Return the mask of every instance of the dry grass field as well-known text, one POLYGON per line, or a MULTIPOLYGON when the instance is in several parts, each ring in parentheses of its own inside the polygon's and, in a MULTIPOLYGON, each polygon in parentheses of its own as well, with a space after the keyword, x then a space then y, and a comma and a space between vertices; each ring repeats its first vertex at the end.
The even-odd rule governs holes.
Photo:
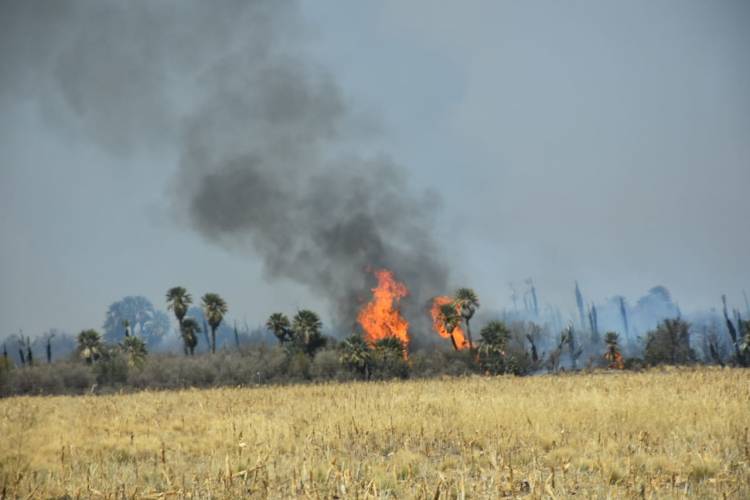
POLYGON ((23 397, 0 400, 0 486, 6 498, 161 498, 311 497, 316 498, 494 498, 502 496, 604 498, 750 498, 750 371, 702 368, 655 370, 643 373, 604 373, 516 378, 479 377, 443 380, 151 392, 122 395, 73 397, 23 397))

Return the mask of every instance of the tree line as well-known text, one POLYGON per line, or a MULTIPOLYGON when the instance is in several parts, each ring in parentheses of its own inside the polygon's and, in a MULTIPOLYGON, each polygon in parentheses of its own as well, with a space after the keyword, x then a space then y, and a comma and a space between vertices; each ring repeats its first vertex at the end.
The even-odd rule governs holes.
MULTIPOLYGON (((277 340, 278 346, 270 349, 264 346, 239 349, 230 354, 225 348, 221 359, 236 363, 257 361, 247 366, 228 376, 215 362, 187 364, 170 355, 151 355, 143 336, 133 331, 129 320, 122 321, 124 336, 117 342, 105 341, 97 330, 87 329, 77 334, 74 358, 52 364, 52 334, 45 338, 45 355, 48 367, 71 371, 70 384, 80 391, 95 385, 101 387, 150 387, 150 379, 157 381, 156 387, 203 386, 217 384, 225 376, 234 383, 242 384, 322 379, 377 379, 442 374, 526 374, 586 368, 633 369, 651 365, 704 363, 750 367, 750 322, 736 315, 734 321, 723 309, 732 352, 723 355, 716 339, 709 340, 699 355, 691 344, 691 325, 680 318, 666 318, 643 338, 642 356, 624 357, 618 332, 606 332, 602 343, 594 330, 577 330, 571 323, 555 336, 549 327, 531 322, 506 322, 493 318, 480 327, 478 340, 472 336, 472 321, 481 304, 476 292, 469 288, 461 288, 440 308, 439 321, 452 337, 459 326, 466 334, 466 347, 452 338, 453 353, 443 348, 422 348, 413 353, 394 336, 369 343, 358 333, 340 341, 324 335, 319 314, 307 309, 299 310, 292 318, 281 312, 271 313, 264 326, 277 340), (159 365, 166 363, 179 373, 168 376, 158 373, 159 365), (200 367, 194 375, 187 372, 186 366, 200 367)), ((204 358, 195 356, 201 332, 212 356, 217 354, 217 332, 228 311, 227 302, 217 293, 204 293, 200 302, 205 325, 189 314, 193 299, 184 287, 176 286, 166 292, 166 305, 177 321, 185 359, 204 358)), ((18 346, 19 367, 13 365, 5 343, 0 364, 0 394, 44 392, 45 382, 34 382, 34 377, 48 372, 33 372, 41 365, 35 357, 30 338, 19 337, 18 346)))

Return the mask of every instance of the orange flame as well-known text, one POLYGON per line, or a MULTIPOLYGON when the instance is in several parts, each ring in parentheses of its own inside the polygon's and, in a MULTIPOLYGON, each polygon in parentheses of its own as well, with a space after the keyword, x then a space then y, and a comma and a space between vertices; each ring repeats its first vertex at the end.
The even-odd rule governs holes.
POLYGON ((400 300, 409 293, 405 285, 395 279, 392 272, 386 269, 381 269, 374 272, 378 282, 377 287, 372 289, 373 299, 362 308, 358 315, 358 321, 365 333, 365 340, 372 345, 377 341, 389 337, 395 337, 405 346, 404 356, 410 340, 408 332, 409 322, 402 316, 398 307, 400 300))
POLYGON ((620 370, 624 369, 624 360, 620 352, 614 351, 608 351, 604 356, 605 360, 609 361, 609 365, 608 365, 610 369, 620 369, 620 370))
POLYGON ((451 334, 447 331, 441 319, 441 306, 452 303, 453 299, 447 296, 436 296, 433 300, 430 312, 433 322, 433 327, 438 334, 442 337, 451 340, 456 350, 468 349, 469 345, 464 333, 460 325, 456 326, 451 334))

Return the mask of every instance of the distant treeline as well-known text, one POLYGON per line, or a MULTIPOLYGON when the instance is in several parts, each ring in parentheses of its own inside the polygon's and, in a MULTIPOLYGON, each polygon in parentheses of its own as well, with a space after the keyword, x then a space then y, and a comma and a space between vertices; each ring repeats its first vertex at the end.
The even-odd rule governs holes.
POLYGON ((750 359, 748 323, 743 323, 744 337, 735 354, 724 358, 710 348, 707 355, 691 347, 690 327, 679 318, 665 321, 647 337, 643 357, 622 357, 616 334, 606 335, 597 352, 583 341, 579 343, 573 331, 566 331, 557 339, 555 349, 543 352, 536 346, 542 335, 540 327, 532 323, 516 323, 509 325, 499 322, 483 327, 475 349, 453 350, 448 344, 419 349, 405 357, 400 342, 387 341, 371 346, 355 336, 341 342, 326 337, 315 349, 306 350, 304 343, 291 340, 272 346, 261 344, 231 349, 227 346, 214 354, 208 353, 192 356, 165 353, 149 354, 140 342, 112 345, 91 343, 94 331, 83 332, 82 343, 69 358, 48 363, 44 359, 26 358, 23 364, 15 364, 7 357, 0 358, 0 395, 105 393, 149 389, 153 390, 314 382, 455 376, 475 374, 513 374, 517 375, 587 369, 636 369, 659 364, 721 364, 748 366, 750 359))

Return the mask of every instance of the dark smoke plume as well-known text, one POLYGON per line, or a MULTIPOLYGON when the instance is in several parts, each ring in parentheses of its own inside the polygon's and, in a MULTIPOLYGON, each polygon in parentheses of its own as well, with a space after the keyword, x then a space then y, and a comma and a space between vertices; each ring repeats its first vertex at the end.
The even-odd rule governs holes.
POLYGON ((175 2, 9 2, 3 7, 0 69, 1 99, 10 92, 45 97, 39 101, 52 119, 63 120, 113 152, 127 153, 137 148, 171 145, 178 149, 178 165, 172 190, 175 210, 185 222, 208 239, 232 249, 262 258, 268 278, 290 278, 331 301, 338 328, 351 329, 360 303, 368 298, 372 280, 365 270, 388 266, 412 293, 407 312, 412 320, 423 316, 422 307, 432 295, 446 292, 447 273, 430 232, 436 205, 434 196, 419 195, 410 190, 403 168, 386 156, 361 154, 360 146, 367 143, 359 118, 329 72, 310 61, 302 48, 305 32, 296 2, 266 1, 175 2))

